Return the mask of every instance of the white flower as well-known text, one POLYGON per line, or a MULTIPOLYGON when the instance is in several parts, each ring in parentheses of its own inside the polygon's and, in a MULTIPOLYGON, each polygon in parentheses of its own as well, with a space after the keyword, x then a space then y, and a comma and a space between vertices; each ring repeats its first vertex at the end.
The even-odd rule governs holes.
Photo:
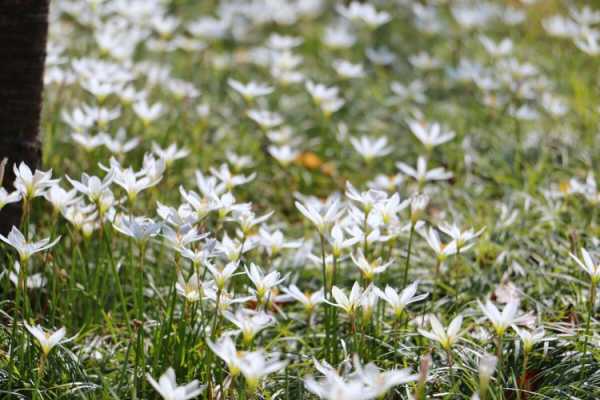
POLYGON ((429 202, 429 196, 422 194, 417 194, 410 198, 410 214, 411 222, 413 225, 417 223, 421 215, 426 209, 429 202))
POLYGON ((187 191, 180 185, 179 190, 181 195, 187 204, 192 208, 195 213, 198 220, 200 220, 207 216, 210 212, 217 209, 217 205, 209 201, 209 199, 205 197, 200 197, 196 192, 192 191, 187 191))
POLYGON ((367 161, 369 162, 376 158, 382 157, 387 155, 392 152, 392 148, 388 146, 388 141, 387 137, 383 136, 379 138, 375 139, 366 136, 362 136, 359 138, 351 137, 350 141, 355 150, 367 161))
POLYGON ((280 361, 275 358, 266 358, 262 351, 256 351, 244 353, 240 361, 240 365, 239 365, 241 372, 245 378, 248 386, 251 392, 255 390, 258 386, 260 379, 270 374, 278 371, 282 369, 287 365, 287 361, 280 361))
POLYGON ((403 369, 381 370, 373 363, 369 363, 363 367, 361 364, 359 358, 355 355, 353 362, 357 379, 363 383, 367 392, 371 392, 374 398, 382 398, 391 388, 395 386, 412 382, 417 380, 418 376, 417 374, 411 374, 408 368, 403 369))
POLYGON ((144 217, 136 217, 119 215, 113 224, 114 228, 119 232, 135 240, 140 243, 145 243, 151 238, 157 236, 160 232, 161 228, 161 224, 156 222, 150 218, 144 217))
POLYGON ((315 102, 315 103, 320 104, 320 103, 330 101, 337 98, 340 89, 334 86, 328 87, 325 85, 313 82, 309 80, 306 82, 305 86, 308 91, 315 102))
POLYGON ((201 386, 198 380, 194 380, 185 385, 178 386, 176 382, 176 377, 173 368, 170 368, 160 377, 158 382, 155 381, 150 374, 146 374, 147 380, 162 397, 165 400, 186 400, 194 398, 200 395, 204 389, 204 386, 201 386))
POLYGON ((507 303, 501 313, 499 310, 494 304, 487 300, 485 305, 478 301, 478 304, 485 316, 492 324, 497 335, 501 337, 505 333, 507 328, 513 325, 519 324, 524 321, 523 316, 519 316, 518 313, 519 301, 514 301, 507 303))
POLYGON ((307 313, 312 313, 316 306, 324 301, 324 293, 323 288, 317 291, 312 293, 303 293, 296 285, 292 284, 287 288, 282 288, 282 290, 285 294, 277 298, 278 301, 288 299, 290 298, 302 303, 307 313))
POLYGON ((334 285, 332 288, 332 293, 335 303, 328 303, 343 310, 345 312, 350 316, 354 316, 356 312, 361 303, 362 298, 366 290, 363 292, 362 288, 358 282, 354 282, 354 283, 349 296, 346 295, 343 290, 334 285))
POLYGON ((21 162, 18 167, 15 163, 13 166, 13 171, 15 176, 14 187, 19 192, 23 199, 27 201, 35 197, 42 196, 46 189, 56 184, 60 179, 51 179, 52 175, 52 170, 42 171, 36 169, 33 174, 31 170, 24 162, 21 162))
POLYGON ((283 233, 279 230, 273 231, 275 232, 270 232, 263 228, 259 228, 259 240, 261 245, 266 249, 268 254, 272 256, 280 253, 282 249, 291 249, 300 247, 302 243, 301 241, 285 241, 283 233))
POLYGON ((392 192, 396 190, 401 186, 404 181, 404 177, 400 174, 390 176, 382 174, 378 174, 376 177, 367 183, 368 187, 376 190, 380 190, 388 192, 392 192))
POLYGON ((83 173, 80 181, 70 178, 67 174, 66 178, 77 191, 87 196, 90 202, 97 203, 97 202, 104 191, 110 187, 114 177, 114 170, 110 169, 106 176, 103 179, 83 173))
POLYGON ((407 305, 424 299, 429 295, 426 293, 416 296, 417 287, 419 282, 417 281, 405 288, 399 293, 393 288, 387 285, 384 291, 376 287, 374 289, 379 297, 391 306, 395 317, 399 319, 407 305))
POLYGON ((552 36, 566 38, 573 37, 579 33, 580 27, 576 22, 569 18, 565 17, 561 15, 553 15, 542 20, 542 24, 547 33, 552 36))
POLYGON ((50 238, 46 238, 36 242, 29 242, 20 231, 17 227, 13 226, 7 237, 1 234, 0 235, 0 240, 13 247, 19 254, 21 263, 26 266, 26 263, 33 254, 46 250, 57 244, 60 239, 60 236, 50 243, 50 238))
POLYGON ((331 246, 333 255, 336 257, 340 257, 344 249, 350 248, 360 241, 360 237, 353 236, 346 238, 344 234, 344 231, 340 225, 337 224, 332 227, 331 234, 328 236, 328 240, 331 246))
POLYGON ((351 31, 348 24, 336 24, 338 25, 330 26, 326 27, 324 36, 322 39, 325 45, 331 48, 348 48, 352 46, 356 43, 356 37, 351 31))
POLYGON ((340 4, 336 5, 336 10, 343 16, 353 21, 362 21, 371 28, 375 28, 387 23, 391 20, 391 15, 384 11, 378 12, 371 3, 362 3, 357 1, 353 1, 347 6, 340 4))
POLYGON ((180 20, 175 17, 157 14, 152 16, 151 21, 150 20, 152 26, 160 35, 164 37, 168 37, 172 35, 176 29, 180 24, 180 20))
POLYGON ((176 160, 184 158, 191 152, 185 148, 178 148, 177 144, 174 143, 163 149, 157 143, 153 142, 152 147, 153 152, 159 157, 164 160, 167 165, 170 165, 176 160))
POLYGON ((81 133, 90 128, 94 125, 96 119, 92 113, 86 112, 85 113, 86 109, 79 108, 75 108, 70 114, 65 110, 62 111, 61 116, 64 122, 77 132, 81 133))
POLYGON ((272 145, 268 147, 269 154, 279 162, 283 167, 287 167, 292 162, 297 159, 300 154, 300 151, 291 146, 287 144, 280 146, 276 146, 272 145))
POLYGON ((269 94, 273 92, 274 88, 265 84, 259 83, 252 81, 246 84, 244 84, 236 80, 232 79, 228 79, 228 85, 232 88, 239 93, 248 101, 250 101, 257 97, 264 96, 269 94))
POLYGON ((436 230, 431 226, 428 231, 424 230, 419 232, 426 240, 428 244, 435 253, 438 261, 442 262, 450 255, 456 254, 457 250, 456 243, 454 240, 448 243, 442 243, 436 230))
POLYGON ((92 204, 87 204, 83 201, 79 201, 62 209, 62 216, 74 226, 78 230, 85 232, 91 233, 90 230, 93 230, 98 214, 96 207, 92 204))
MULTIPOLYGON (((83 107, 85 113, 92 116, 93 119, 101 129, 104 129, 110 121, 114 120, 121 115, 121 111, 119 107, 112 109, 102 107, 90 106, 84 104, 83 107)), ((75 126, 74 129, 77 130, 75 126)))
POLYGON ((79 200, 76 196, 77 196, 77 190, 73 189, 68 192, 62 188, 58 184, 52 186, 43 196, 52 204, 54 211, 59 211, 73 204, 79 200))
POLYGON ((283 118, 277 113, 272 112, 265 110, 249 110, 247 113, 248 117, 257 123, 261 128, 266 129, 271 129, 276 127, 284 122, 283 118))
POLYGON ((358 238, 360 242, 365 242, 370 245, 376 242, 384 242, 390 239, 392 236, 386 236, 381 234, 380 223, 376 214, 371 214, 367 220, 367 225, 366 230, 363 222, 365 213, 352 206, 350 215, 354 223, 349 224, 346 228, 346 232, 352 236, 358 238))
POLYGON ((371 262, 368 261, 360 249, 357 256, 351 253, 351 258, 354 263, 361 271, 368 282, 372 281, 375 275, 384 272, 391 265, 393 261, 390 261, 386 263, 382 262, 381 257, 371 262))
POLYGON ((161 103, 157 103, 149 105, 145 99, 142 99, 133 104, 133 109, 137 116, 142 120, 145 125, 149 124, 158 118, 163 114, 164 107, 161 103))
POLYGON ((242 242, 235 238, 231 239, 226 232, 221 241, 217 245, 217 251, 224 255, 228 261, 239 261, 241 255, 255 247, 255 241, 246 240, 242 242))
POLYGON ((249 155, 240 155, 230 150, 225 151, 226 158, 228 163, 230 163, 235 171, 240 171, 252 167, 254 163, 253 157, 249 155))
POLYGON ((255 286, 255 293, 259 302, 265 301, 265 296, 270 293, 270 291, 283 281, 286 278, 280 278, 280 273, 277 271, 272 271, 265 275, 261 268, 257 265, 251 262, 249 270, 246 266, 245 270, 248 277, 255 286))
POLYGON ((129 139, 127 138, 127 134, 124 128, 119 128, 116 133, 114 137, 113 137, 106 133, 100 133, 104 145, 111 153, 116 154, 124 154, 129 152, 136 148, 140 143, 140 139, 136 137, 129 139))
POLYGON ((430 149, 445 143, 453 139, 455 136, 454 132, 448 131, 443 131, 441 125, 438 123, 429 124, 414 120, 409 120, 408 124, 411 131, 426 148, 430 149))
MULTIPOLYGON (((42 275, 42 273, 37 273, 33 274, 27 273, 27 277, 25 282, 25 286, 30 289, 36 289, 43 288, 47 283, 47 278, 42 275)), ((14 261, 14 270, 9 272, 9 279, 15 286, 19 286, 19 281, 20 271, 22 267, 18 261, 14 261)), ((0 274, 1 277, 4 274, 0 274)))
POLYGON ((49 331, 45 331, 40 325, 30 326, 27 322, 23 322, 26 328, 37 340, 39 344, 44 355, 47 356, 54 347, 59 344, 67 341, 63 340, 67 330, 63 327, 58 330, 54 332, 49 331))
POLYGON ((432 331, 426 331, 422 329, 418 329, 418 332, 423 336, 431 340, 439 342, 444 350, 449 351, 453 345, 457 342, 460 336, 460 331, 463 321, 463 317, 460 315, 454 318, 445 330, 438 318, 436 316, 432 315, 429 319, 432 331))
POLYGON ((198 266, 201 264, 208 263, 209 258, 213 256, 212 251, 217 241, 209 240, 207 245, 199 249, 178 248, 177 251, 184 257, 188 259, 192 262, 194 266, 198 266))
POLYGON ((600 11, 596 10, 588 5, 586 5, 580 8, 576 8, 575 6, 569 6, 569 13, 576 22, 584 26, 596 24, 600 22, 600 11))
POLYGON ((230 373, 232 377, 238 376, 240 372, 240 367, 239 367, 241 358, 240 355, 236 349, 234 342, 229 335, 224 335, 215 343, 207 338, 207 343, 211 350, 220 358, 226 363, 230 373))
POLYGON ((377 307, 380 298, 374 290, 374 286, 371 284, 366 288, 360 301, 361 314, 363 321, 369 321, 373 318, 373 314, 377 307))
POLYGON ((0 187, 0 210, 5 206, 8 204, 13 203, 19 202, 21 199, 21 194, 20 192, 16 190, 10 193, 8 193, 4 187, 0 187))
POLYGON ((165 240, 167 245, 168 246, 176 250, 183 247, 189 246, 189 245, 205 238, 210 234, 208 233, 200 233, 196 227, 192 225, 183 225, 175 229, 167 225, 163 225, 161 230, 162 232, 162 236, 165 240))
POLYGON ((595 35, 586 32, 586 33, 574 38, 574 42, 577 47, 582 51, 591 56, 596 56, 600 54, 600 45, 597 34, 595 35))
POLYGON ((202 284, 199 279, 195 272, 187 281, 184 279, 183 275, 179 274, 177 283, 176 284, 176 289, 178 293, 182 296, 189 302, 196 302, 201 299, 202 291, 202 284))
POLYGON ((344 60, 335 60, 333 64, 334 68, 339 76, 343 78, 348 79, 360 78, 365 76, 365 72, 362 64, 354 64, 348 61, 344 60))
POLYGON ((213 167, 210 168, 211 173, 221 181, 224 185, 227 190, 232 190, 235 186, 239 186, 247 183, 251 181, 255 178, 256 174, 255 172, 248 176, 240 175, 235 175, 231 173, 227 164, 221 164, 219 168, 217 169, 213 167))
POLYGON ((566 100, 560 97, 554 95, 548 92, 546 92, 542 95, 541 104, 546 111, 550 114, 555 117, 560 117, 565 115, 569 110, 569 106, 566 100))
POLYGON ((360 380, 345 380, 341 377, 337 376, 327 376, 325 379, 318 381, 311 377, 307 377, 304 382, 307 389, 321 399, 328 400, 368 400, 374 398, 374 394, 372 389, 367 387, 360 380))
POLYGON ((482 35, 478 38, 485 49, 491 56, 496 57, 500 57, 509 55, 512 51, 513 47, 513 43, 511 39, 507 38, 503 38, 500 42, 497 43, 485 35, 482 35))
POLYGON ((306 81, 306 87, 312 97, 314 102, 319 106, 326 116, 328 116, 340 109, 344 105, 345 101, 338 97, 339 89, 336 87, 328 87, 322 84, 316 84, 311 81, 306 81))
POLYGON ((582 260, 577 257, 573 254, 569 253, 570 257, 587 273, 589 274, 591 278, 593 283, 596 284, 600 281, 600 264, 595 264, 592 258, 585 248, 581 248, 582 260))
POLYGON ((360 204, 364 212, 369 213, 375 206, 383 201, 387 198, 387 194, 385 192, 372 189, 362 192, 358 192, 349 180, 346 183, 346 196, 352 200, 360 204))
POLYGON ((230 279, 236 271, 239 265, 239 262, 230 262, 226 264, 224 268, 221 269, 214 266, 209 261, 205 261, 205 265, 206 267, 212 275, 216 285, 219 290, 223 290, 230 279))
POLYGON ((409 62, 416 68, 423 70, 430 70, 438 68, 443 64, 439 59, 433 57, 425 51, 421 51, 416 54, 409 57, 409 62))
POLYGON ((428 171, 427 168, 427 160, 424 156, 419 156, 416 169, 403 162, 397 162, 396 165, 399 170, 406 175, 411 177, 417 181, 421 185, 428 181, 432 181, 447 180, 452 178, 453 174, 447 171, 442 167, 435 168, 428 171))
POLYGON ((267 45, 271 48, 277 50, 289 50, 293 48, 298 46, 303 43, 304 39, 300 37, 296 37, 284 35, 281 35, 277 33, 272 33, 269 37, 267 45))
POLYGON ((273 215, 274 211, 269 212, 264 215, 257 217, 253 212, 249 211, 243 211, 235 214, 233 220, 238 223, 244 235, 250 234, 252 229, 256 226, 263 223, 273 215))
POLYGON ((242 334, 242 338, 245 344, 250 344, 256 335, 262 330, 276 322, 275 319, 265 312, 258 312, 247 309, 240 309, 234 314, 227 312, 224 316, 240 330, 237 332, 242 334))
POLYGON ((479 231, 475 232, 473 228, 468 229, 463 231, 455 224, 451 225, 444 223, 438 226, 439 229, 446 234, 451 237, 456 244, 457 251, 463 252, 467 250, 472 247, 474 243, 468 243, 474 240, 484 232, 485 227, 481 228, 479 231))
POLYGON ((391 82, 390 87, 391 91, 402 101, 411 100, 417 103, 424 103, 428 100, 425 94, 426 88, 425 84, 420 80, 415 80, 405 85, 399 82, 391 82))
POLYGON ((321 235, 325 235, 334 222, 337 221, 343 212, 340 208, 339 201, 335 200, 330 204, 329 204, 325 210, 317 210, 313 204, 308 202, 304 204, 297 201, 295 203, 297 209, 309 220, 313 223, 321 235))
POLYGON ((144 190, 157 184, 158 180, 152 180, 147 176, 139 176, 139 174, 135 173, 132 168, 126 168, 128 169, 116 171, 114 178, 114 182, 126 191, 128 198, 131 203, 135 202, 139 193, 144 190))
POLYGON ((196 184, 201 193, 205 196, 212 196, 224 194, 226 190, 224 183, 219 183, 217 178, 214 176, 206 176, 200 171, 196 171, 195 175, 196 179, 196 184))
POLYGON ((473 5, 461 2, 456 2, 450 9, 453 16, 456 20, 463 28, 468 29, 485 25, 494 15, 495 11, 488 3, 481 3, 478 7, 477 3, 473 5))
POLYGON ((202 17, 189 23, 187 26, 187 30, 194 36, 210 39, 218 39, 224 37, 229 29, 232 22, 229 18, 215 18, 208 16, 202 16, 202 17))
POLYGON ((410 199, 406 199, 403 201, 400 200, 400 196, 398 193, 394 193, 391 197, 378 202, 375 204, 375 208, 376 214, 380 217, 383 224, 386 225, 398 222, 398 214, 403 210, 410 205, 411 201, 410 199))
POLYGON ((531 352, 535 344, 543 340, 545 335, 544 327, 538 327, 532 331, 525 329, 520 329, 516 326, 512 327, 520 338, 523 344, 524 352, 527 353, 531 352))
POLYGON ((157 201, 157 214, 162 218, 164 222, 173 226, 177 228, 181 228, 185 225, 192 225, 197 221, 191 209, 188 204, 182 204, 176 209, 172 207, 167 206, 163 204, 159 201, 157 201))

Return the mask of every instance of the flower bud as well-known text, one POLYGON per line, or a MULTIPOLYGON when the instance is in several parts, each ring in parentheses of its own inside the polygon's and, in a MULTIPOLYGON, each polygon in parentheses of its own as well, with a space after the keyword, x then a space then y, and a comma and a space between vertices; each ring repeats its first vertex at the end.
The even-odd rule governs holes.
POLYGON ((489 388, 489 382, 496 369, 497 363, 497 357, 490 354, 486 354, 481 357, 479 365, 480 394, 481 399, 485 399, 487 392, 489 388))

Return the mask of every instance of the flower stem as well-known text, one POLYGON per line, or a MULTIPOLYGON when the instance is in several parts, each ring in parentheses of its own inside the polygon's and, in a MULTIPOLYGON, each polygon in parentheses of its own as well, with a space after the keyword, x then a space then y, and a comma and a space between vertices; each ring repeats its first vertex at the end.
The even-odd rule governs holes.
POLYGON ((522 368, 522 372, 520 380, 520 391, 525 391, 526 389, 527 368, 528 364, 529 353, 528 351, 524 351, 524 355, 522 368))
POLYGON ((590 291, 590 301, 588 307, 588 312, 584 337, 584 344, 582 358, 583 361, 580 373, 580 381, 584 378, 586 367, 585 359, 587 355, 587 348, 590 328, 591 324, 591 317, 593 313, 596 297, 596 281, 592 280, 590 291))
POLYGON ((215 314, 213 321, 211 332, 211 340, 215 340, 216 336, 216 329, 217 329, 220 312, 219 312, 221 296, 221 288, 217 289, 216 299, 215 314))
MULTIPOLYGON (((322 272, 324 289, 325 297, 330 302, 332 297, 331 288, 327 284, 327 270, 326 266, 325 243, 325 239, 323 235, 324 234, 320 234, 321 255, 322 261, 322 272)), ((331 306, 327 305, 325 308, 325 328, 326 332, 325 343, 325 358, 329 361, 331 361, 330 354, 330 326, 330 321, 331 306)))
POLYGON ((35 384, 34 399, 41 398, 39 399, 44 398, 40 395, 39 390, 39 386, 45 370, 45 365, 47 356, 45 353, 41 352, 41 354, 38 367, 38 371, 35 384))
POLYGON ((415 229, 415 224, 413 223, 412 222, 409 237, 405 267, 404 271, 402 287, 406 287, 407 283, 409 266, 410 266, 410 260, 412 247, 413 237, 415 229))

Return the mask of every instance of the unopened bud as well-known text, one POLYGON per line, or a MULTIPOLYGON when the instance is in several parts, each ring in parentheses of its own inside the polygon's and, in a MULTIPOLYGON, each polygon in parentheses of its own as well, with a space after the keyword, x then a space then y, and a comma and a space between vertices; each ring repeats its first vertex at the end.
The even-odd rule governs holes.
POLYGON ((427 206, 429 202, 429 197, 423 194, 419 194, 411 197, 410 210, 410 214, 411 222, 414 226, 419 219, 423 213, 427 206))
POLYGON ((479 365, 480 394, 480 397, 482 400, 486 398, 486 395, 489 388, 489 382, 496 369, 497 363, 497 357, 490 354, 486 354, 481 357, 479 365))
POLYGON ((421 357, 419 369, 419 375, 417 383, 416 396, 416 400, 425 400, 425 384, 427 380, 428 376, 428 372, 432 362, 431 354, 428 354, 422 357, 421 357))

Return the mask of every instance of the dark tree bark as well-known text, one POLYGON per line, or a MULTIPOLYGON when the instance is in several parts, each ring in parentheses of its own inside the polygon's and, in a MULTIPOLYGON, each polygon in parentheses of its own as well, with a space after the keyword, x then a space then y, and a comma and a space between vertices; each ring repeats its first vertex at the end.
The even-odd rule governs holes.
MULTIPOLYGON (((3 186, 9 191, 14 190, 12 184, 14 178, 12 165, 24 161, 33 169, 39 166, 41 155, 41 146, 39 136, 39 127, 42 102, 43 79, 48 26, 49 0, 0 0, 0 161, 6 157, 8 161, 3 186)), ((21 213, 20 204, 13 203, 4 207, 0 212, 0 232, 5 233, 14 225, 18 225, 21 213)))

